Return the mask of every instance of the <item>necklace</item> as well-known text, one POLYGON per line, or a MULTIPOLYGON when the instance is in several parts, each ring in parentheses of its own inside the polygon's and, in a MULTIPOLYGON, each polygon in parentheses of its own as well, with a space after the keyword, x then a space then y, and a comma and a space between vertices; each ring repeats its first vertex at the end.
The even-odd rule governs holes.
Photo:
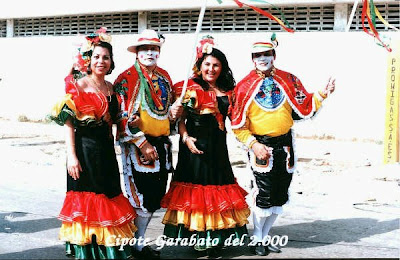
POLYGON ((106 95, 101 91, 100 87, 105 85, 106 88, 108 92, 107 99, 110 103, 111 101, 111 93, 107 84, 104 79, 103 82, 104 83, 98 83, 93 79, 91 78, 93 77, 88 76, 88 77, 93 84, 93 85, 97 90, 98 92, 104 94, 102 95, 106 95))
POLYGON ((275 76, 276 69, 274 68, 276 67, 272 67, 272 69, 268 72, 270 73, 266 73, 261 71, 257 69, 256 68, 256 73, 263 79, 268 78, 266 77, 271 77, 275 76))

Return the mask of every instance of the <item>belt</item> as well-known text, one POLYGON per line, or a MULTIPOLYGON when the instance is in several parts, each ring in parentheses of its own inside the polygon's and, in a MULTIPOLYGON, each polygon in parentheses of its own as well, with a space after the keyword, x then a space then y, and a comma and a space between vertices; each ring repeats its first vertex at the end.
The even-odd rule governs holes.
POLYGON ((254 135, 257 141, 265 145, 272 147, 292 146, 292 133, 290 129, 289 132, 283 135, 274 137, 269 136, 265 135, 254 135))

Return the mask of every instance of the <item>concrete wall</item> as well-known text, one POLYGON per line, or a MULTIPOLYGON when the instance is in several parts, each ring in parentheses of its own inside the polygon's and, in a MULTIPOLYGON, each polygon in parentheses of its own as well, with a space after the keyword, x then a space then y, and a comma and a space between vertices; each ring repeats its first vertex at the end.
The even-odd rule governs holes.
MULTIPOLYGON (((383 140, 385 105, 387 57, 387 51, 375 44, 373 38, 362 32, 343 33, 339 32, 329 33, 279 33, 276 66, 281 69, 291 72, 300 78, 306 88, 311 92, 322 89, 331 75, 336 77, 337 91, 324 103, 324 107, 314 120, 297 124, 296 129, 299 134, 311 136, 333 135, 338 138, 363 138, 383 140)), ((15 119, 22 114, 31 119, 43 118, 57 99, 63 95, 64 87, 63 79, 71 68, 74 37, 28 37, 24 38, 0 38, 0 79, 0 117, 15 119)), ((226 55, 237 81, 244 77, 253 67, 250 56, 250 46, 253 41, 262 39, 262 33, 222 33, 213 35, 219 47, 226 55)), ((159 65, 169 71, 174 82, 184 80, 190 62, 194 36, 189 34, 165 34, 166 41, 162 49, 159 65)), ((113 36, 116 68, 108 78, 111 82, 125 69, 133 64, 135 56, 125 50, 133 40, 133 35, 113 36)), ((385 34, 394 37, 393 33, 385 34)))
MULTIPOLYGON (((93 14, 115 12, 149 11, 158 10, 175 10, 198 9, 207 1, 207 8, 235 8, 238 6, 231 0, 223 0, 220 5, 216 0, 199 0, 195 1, 183 0, 120 0, 97 0, 95 5, 92 1, 71 0, 67 1, 35 0, 36 1, 19 0, 6 0, 7 4, 4 4, 0 10, 0 19, 37 17, 67 15, 86 14, 93 14)), ((353 4, 354 0, 269 0, 268 3, 278 6, 285 5, 285 6, 294 5, 319 5, 328 3, 341 4, 353 4)), ((251 3, 257 6, 264 7, 269 7, 268 4, 251 3)), ((374 3, 384 3, 389 2, 388 0, 374 0, 374 3)))

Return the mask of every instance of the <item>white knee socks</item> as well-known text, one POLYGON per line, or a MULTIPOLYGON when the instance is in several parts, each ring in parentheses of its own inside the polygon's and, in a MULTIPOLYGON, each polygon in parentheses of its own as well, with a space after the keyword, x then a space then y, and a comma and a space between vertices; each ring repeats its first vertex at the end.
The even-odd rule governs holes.
POLYGON ((262 231, 263 237, 264 239, 267 235, 268 236, 270 230, 273 224, 277 218, 279 216, 276 214, 271 214, 270 216, 266 217, 266 218, 262 231))
POLYGON ((145 216, 147 217, 141 216, 139 215, 135 218, 134 223, 137 228, 137 230, 135 233, 135 237, 137 240, 136 244, 135 245, 136 250, 141 251, 143 251, 142 250, 144 246, 143 242, 145 237, 144 236, 148 225, 151 219, 152 215, 152 214, 149 216, 145 216), (138 243, 138 239, 141 238, 142 243, 140 244, 138 243))
POLYGON ((271 215, 267 217, 263 217, 257 216, 253 211, 253 213, 254 233, 253 231, 254 240, 258 242, 262 242, 264 238, 268 235, 270 230, 278 215, 276 214, 271 214, 271 215))
POLYGON ((254 240, 258 242, 262 242, 263 238, 263 227, 266 220, 266 217, 261 217, 257 216, 253 211, 253 215, 254 233, 253 231, 254 240))

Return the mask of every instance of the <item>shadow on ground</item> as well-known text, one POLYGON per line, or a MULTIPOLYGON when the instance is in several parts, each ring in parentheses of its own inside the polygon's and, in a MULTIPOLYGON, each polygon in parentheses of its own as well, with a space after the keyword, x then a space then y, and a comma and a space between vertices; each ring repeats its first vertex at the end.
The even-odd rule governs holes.
MULTIPOLYGON (((271 234, 280 236, 287 235, 289 238, 289 243, 284 247, 289 250, 292 248, 312 248, 339 243, 355 243, 364 238, 389 232, 399 229, 399 218, 386 221, 380 221, 370 218, 349 218, 351 219, 319 220, 311 222, 279 226, 273 227, 271 234)), ((67 259, 64 255, 64 246, 60 244, 59 246, 55 246, 43 248, 32 249, 21 252, 10 253, 6 254, 0 254, 0 259, 67 259)), ((29 233, 59 227, 60 222, 56 219, 45 219, 9 222, 15 224, 13 232, 29 233)), ((193 247, 185 246, 171 246, 165 247, 161 250, 161 257, 167 259, 187 259, 207 258, 206 252, 196 252, 193 247)), ((224 259, 239 258, 247 258, 251 256, 248 246, 234 247, 233 246, 222 249, 222 255, 224 259)), ((5 222, 4 217, 10 214, 0 214, 0 227, 5 222)), ((373 245, 377 247, 384 247, 384 245, 373 245)), ((249 228, 249 235, 253 231, 249 228)))
POLYGON ((325 221, 321 220, 317 220, 312 222, 273 227, 271 233, 281 236, 286 235, 289 237, 289 241, 303 241, 308 243, 301 244, 297 243, 294 247, 290 243, 285 247, 303 248, 316 247, 321 245, 319 244, 333 244, 341 242, 350 243, 358 242, 362 239, 376 235, 387 233, 399 229, 399 223, 400 219, 396 219, 385 221, 378 221, 377 219, 367 218, 352 218, 348 219, 338 219, 325 221))
POLYGON ((0 254, 0 259, 69 259, 64 255, 65 251, 64 245, 60 244, 62 245, 43 248, 32 249, 21 252, 10 253, 6 254, 0 254))
POLYGON ((56 218, 48 218, 28 220, 24 220, 18 221, 18 219, 27 215, 27 213, 17 212, 11 212, 7 213, 0 213, 0 233, 33 233, 42 231, 61 227, 61 221, 56 218))
MULTIPOLYGON (((353 218, 349 219, 338 219, 326 221, 319 220, 307 223, 303 223, 273 227, 271 231, 271 235, 277 235, 281 236, 286 235, 289 237, 289 241, 285 248, 313 248, 332 244, 343 243, 355 243, 364 238, 389 232, 399 229, 399 223, 400 219, 395 219, 387 221, 380 221, 370 218, 353 218)), ((206 252, 196 252, 192 247, 173 246, 162 248, 162 257, 167 259, 186 258, 194 259, 201 258, 207 258, 206 252)), ((246 258, 253 256, 250 252, 248 246, 236 247, 232 246, 222 249, 222 258, 226 259, 237 258, 246 258)), ((253 229, 249 229, 249 235, 253 233, 253 229)), ((374 245, 378 247, 383 247, 386 245, 374 245)), ((395 246, 387 246, 397 248, 395 246)))

